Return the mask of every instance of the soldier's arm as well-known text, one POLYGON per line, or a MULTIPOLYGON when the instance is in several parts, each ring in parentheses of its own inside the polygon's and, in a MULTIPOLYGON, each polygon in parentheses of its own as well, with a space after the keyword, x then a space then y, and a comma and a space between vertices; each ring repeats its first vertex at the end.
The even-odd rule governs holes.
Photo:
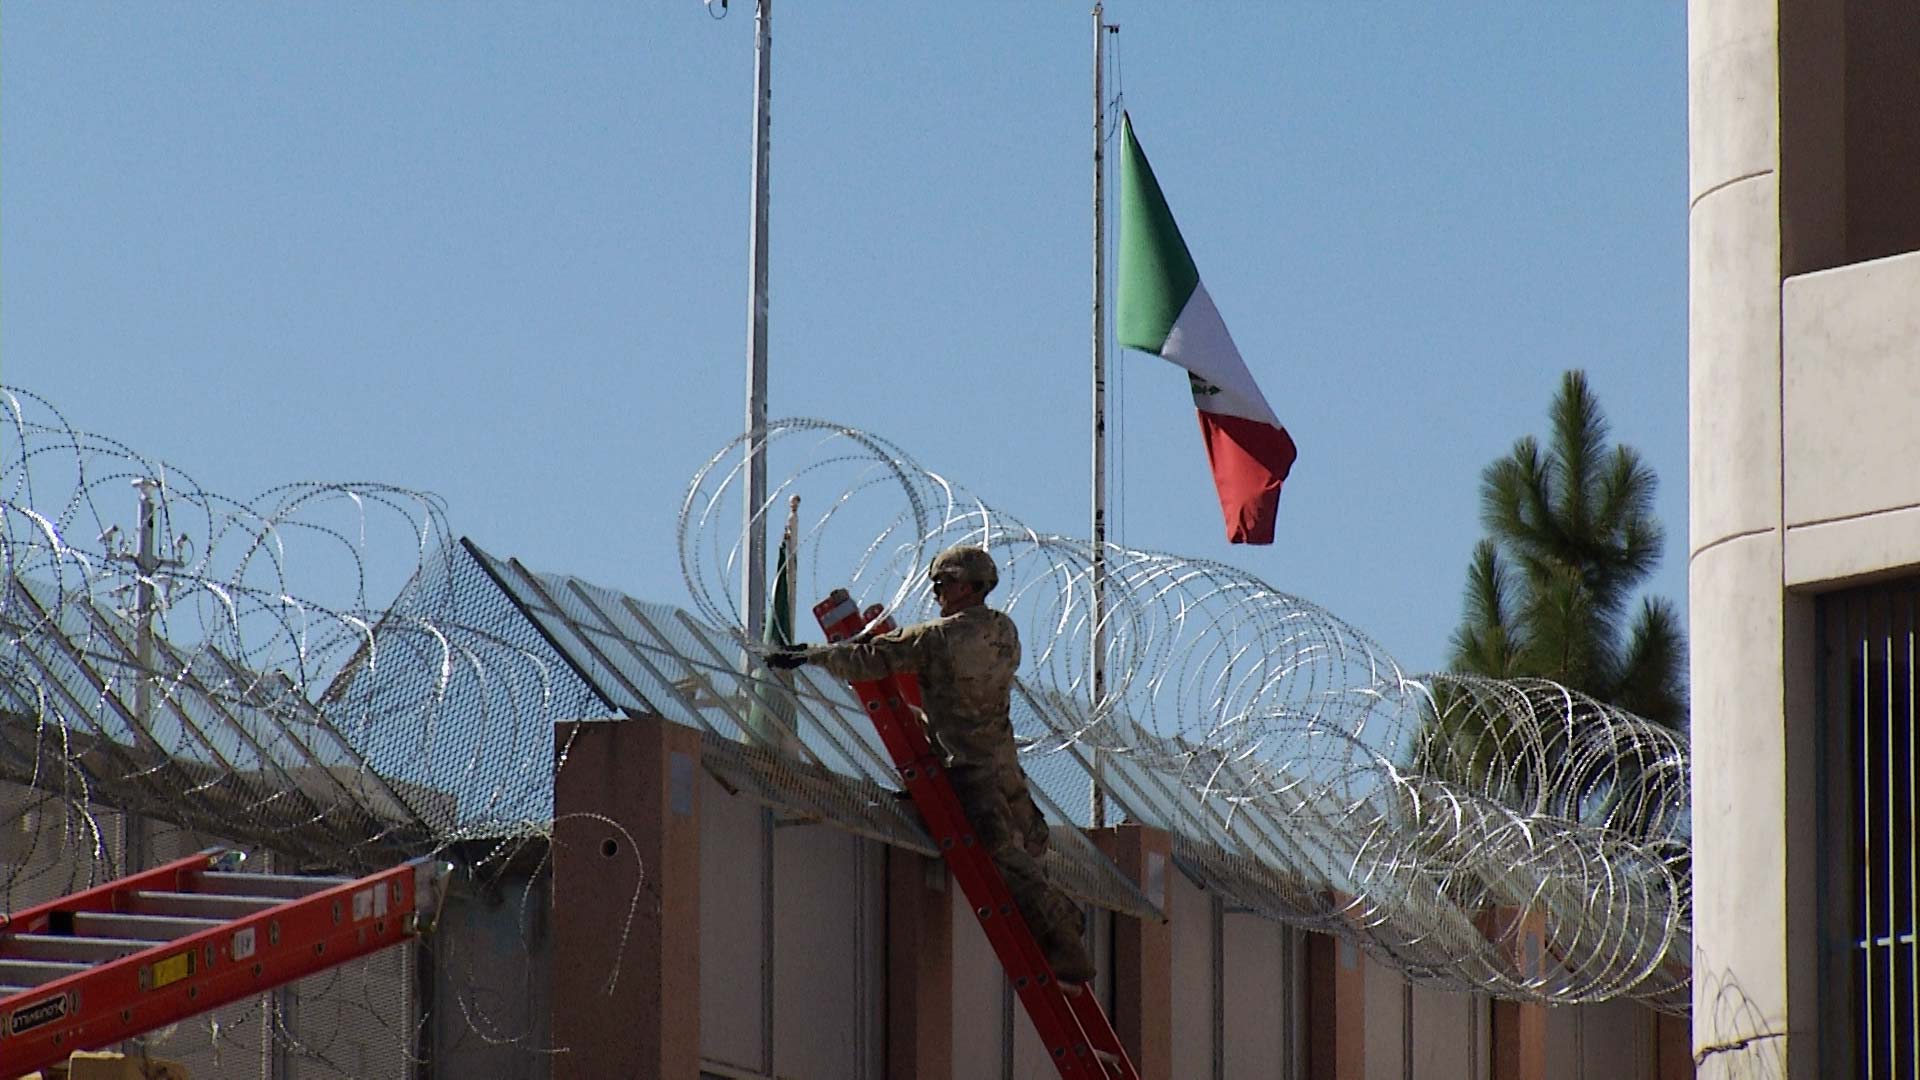
POLYGON ((875 679, 898 673, 918 673, 929 669, 932 650, 937 647, 937 629, 931 624, 921 624, 874 637, 808 649, 805 655, 808 662, 821 666, 843 681, 875 679))

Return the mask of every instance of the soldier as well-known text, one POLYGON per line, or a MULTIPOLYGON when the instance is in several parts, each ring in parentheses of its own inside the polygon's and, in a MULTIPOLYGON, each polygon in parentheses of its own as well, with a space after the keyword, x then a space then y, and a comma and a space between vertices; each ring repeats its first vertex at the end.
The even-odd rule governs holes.
POLYGON ((978 838, 997 866, 1062 985, 1090 982, 1095 972, 1083 942, 1081 914, 1071 900, 1049 884, 1037 860, 1048 847, 1048 827, 1034 803, 1018 761, 1010 715, 1010 691, 1020 658, 1018 632, 1010 617, 984 605, 985 596, 998 584, 997 566, 980 546, 956 546, 939 553, 928 570, 941 618, 877 636, 822 647, 789 649, 769 656, 771 666, 787 669, 814 662, 842 680, 866 680, 909 671, 919 676, 929 737, 946 761, 949 780, 978 838))

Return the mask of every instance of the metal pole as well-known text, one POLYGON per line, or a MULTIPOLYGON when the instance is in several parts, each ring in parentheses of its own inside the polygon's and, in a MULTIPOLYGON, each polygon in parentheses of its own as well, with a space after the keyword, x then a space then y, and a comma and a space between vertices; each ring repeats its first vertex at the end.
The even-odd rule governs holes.
MULTIPOLYGON (((159 500, 159 483, 152 478, 140 477, 132 482, 138 493, 138 545, 133 562, 137 572, 134 611, 136 660, 134 717, 141 730, 140 737, 152 741, 152 695, 154 676, 154 643, 153 624, 156 608, 155 574, 163 564, 157 548, 159 500)), ((124 873, 130 874, 146 868, 149 847, 145 817, 131 809, 122 809, 121 865, 124 873)), ((142 1043, 137 1037, 120 1043, 121 1053, 131 1056, 141 1053, 142 1043)))
POLYGON ((768 494, 765 446, 768 380, 767 341, 768 305, 768 200, 769 196, 771 0, 758 0, 756 22, 756 58, 752 217, 750 236, 751 261, 747 427, 748 480, 744 511, 745 555, 742 578, 748 639, 756 641, 763 639, 765 613, 766 523, 762 511, 768 494))
POLYGON ((151 698, 154 642, 152 625, 155 605, 154 574, 161 564, 156 546, 158 506, 156 496, 157 483, 149 477, 132 481, 138 492, 138 548, 135 564, 137 571, 135 619, 136 629, 136 656, 139 672, 135 688, 135 716, 145 728, 151 719, 151 698))
MULTIPOLYGON (((137 572, 135 613, 136 648, 135 717, 145 737, 152 739, 154 664, 154 619, 156 612, 155 574, 164 564, 158 550, 159 483, 152 478, 142 477, 132 481, 138 493, 138 547, 134 563, 137 572)), ((122 864, 128 874, 144 868, 148 855, 144 817, 130 811, 123 811, 122 864)))
MULTIPOLYGON (((1096 3, 1092 11, 1093 39, 1093 205, 1092 408, 1092 473, 1091 662, 1091 706, 1096 710, 1102 706, 1106 694, 1104 655, 1106 508, 1106 382, 1104 336, 1105 302, 1104 151, 1104 36, 1103 5, 1096 3)), ((1092 756, 1091 826, 1097 828, 1106 827, 1103 755, 1096 744, 1092 756)))

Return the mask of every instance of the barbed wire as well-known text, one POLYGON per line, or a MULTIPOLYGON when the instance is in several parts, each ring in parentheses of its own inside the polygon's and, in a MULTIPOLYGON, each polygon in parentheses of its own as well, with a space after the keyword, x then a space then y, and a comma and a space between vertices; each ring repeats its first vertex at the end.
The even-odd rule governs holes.
MULTIPOLYGON (((1408 674, 1367 634, 1231 565, 1109 545, 1100 642, 1105 694, 1093 702, 1092 549, 1086 540, 1035 531, 877 436, 820 420, 776 422, 765 441, 779 477, 756 512, 777 529, 792 495, 802 496, 799 598, 840 585, 909 619, 933 614, 924 571, 933 554, 955 542, 987 545, 1003 568, 994 602, 1018 619, 1027 648, 1015 712, 1029 771, 1057 791, 1086 791, 1089 768, 1133 818, 1170 830, 1181 866, 1236 907, 1344 938, 1415 979, 1521 999, 1574 1003, 1629 995, 1677 1012, 1686 1009, 1690 926, 1687 751, 1680 737, 1552 683, 1408 674)), ((121 873, 125 821, 150 817, 185 837, 214 836, 274 851, 275 869, 354 869, 469 844, 498 862, 552 835, 553 722, 606 709, 453 538, 437 498, 382 484, 292 484, 241 501, 204 490, 184 471, 72 426, 41 398, 0 391, 0 781, 19 786, 27 856, 0 867, 10 907, 121 873)), ((681 566, 695 610, 752 655, 739 605, 745 440, 735 440, 694 476, 680 511, 681 566)), ((442 1007, 467 1018, 481 1042, 533 1040, 482 993, 455 987, 442 1007)), ((404 1047, 416 1033, 401 1023, 389 1035, 404 1047)))
MULTIPOLYGON (((1688 747, 1676 734, 1552 682, 1406 673, 1372 638, 1316 605, 1223 563, 1108 545, 1099 644, 1106 693, 1093 701, 1092 550, 1087 540, 1038 532, 874 434, 816 419, 773 421, 763 435, 774 481, 753 514, 777 529, 792 496, 801 497, 802 579, 883 605, 909 621, 935 613, 925 571, 936 552, 962 542, 988 547, 1002 572, 993 600, 1019 622, 1025 647, 1019 710, 1045 721, 1024 750, 1029 771, 1062 754, 1114 771, 1108 782, 1135 818, 1172 829, 1182 861, 1245 907, 1311 929, 1338 934, 1416 978, 1507 997, 1567 1003, 1630 996, 1684 1012, 1691 922, 1688 747)), ((709 623, 733 630, 743 651, 766 651, 743 637, 739 593, 748 440, 742 437, 715 454, 691 481, 679 520, 682 570, 694 605, 709 623)))
MULTIPOLYGON (((416 855, 474 850, 461 889, 488 890, 486 865, 543 849, 552 834, 553 720, 599 712, 581 689, 569 693, 561 666, 461 552, 435 496, 379 483, 290 483, 241 500, 204 489, 187 471, 71 425, 48 401, 21 390, 0 390, 0 812, 11 824, 0 842, 0 901, 12 911, 218 844, 251 848, 276 872, 368 872, 416 855)), ((358 1075, 369 1060, 410 1061, 428 1020, 399 1008, 413 991, 408 958, 382 954, 156 1033, 147 1040, 168 1055, 217 1065, 223 1053, 258 1062, 265 1046, 300 1059, 316 1075, 358 1075), (302 1002, 289 1022, 282 1005, 302 1002)), ((521 987, 494 988, 503 958, 467 959, 440 942, 445 1016, 485 1017, 484 997, 518 1000, 521 987)), ((544 1054, 540 1024, 472 1031, 544 1054)), ((534 969, 532 945, 519 960, 534 969)))

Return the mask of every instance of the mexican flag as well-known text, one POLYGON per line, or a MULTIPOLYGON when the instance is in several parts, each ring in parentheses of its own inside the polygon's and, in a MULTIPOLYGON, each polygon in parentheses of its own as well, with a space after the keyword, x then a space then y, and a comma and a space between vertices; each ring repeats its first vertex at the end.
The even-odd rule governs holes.
POLYGON ((776 558, 775 578, 763 635, 766 644, 777 648, 791 646, 796 643, 792 594, 795 586, 795 565, 797 558, 798 495, 790 499, 789 512, 776 558))
POLYGON ((1128 119, 1123 113, 1123 155, 1121 167, 1119 280, 1117 321, 1119 344, 1155 354, 1187 370, 1204 441, 1230 543, 1272 544, 1280 490, 1296 458, 1296 446, 1256 385, 1203 283, 1128 119))

